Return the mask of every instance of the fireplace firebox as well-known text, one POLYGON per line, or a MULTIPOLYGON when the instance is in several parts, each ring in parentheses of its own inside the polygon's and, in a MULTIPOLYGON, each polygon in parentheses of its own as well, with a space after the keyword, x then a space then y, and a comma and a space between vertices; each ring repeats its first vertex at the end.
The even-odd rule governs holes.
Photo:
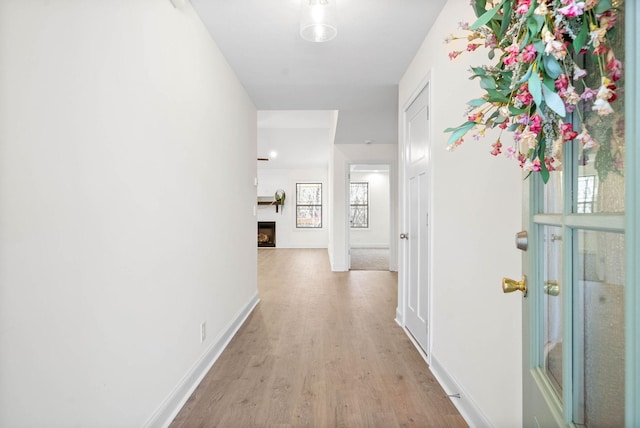
POLYGON ((257 239, 258 247, 276 247, 276 222, 272 221, 259 221, 257 228, 257 239))

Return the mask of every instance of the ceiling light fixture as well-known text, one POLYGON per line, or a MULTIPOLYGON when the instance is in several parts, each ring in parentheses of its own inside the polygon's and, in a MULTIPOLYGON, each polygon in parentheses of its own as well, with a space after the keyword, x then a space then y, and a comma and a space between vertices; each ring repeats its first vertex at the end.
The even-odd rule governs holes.
POLYGON ((270 152, 270 157, 272 158, 276 158, 277 156, 277 152, 273 151, 270 152))
POLYGON ((337 33, 336 10, 335 0, 302 0, 300 27, 300 34, 303 39, 313 42, 324 42, 329 41, 336 37, 337 33))

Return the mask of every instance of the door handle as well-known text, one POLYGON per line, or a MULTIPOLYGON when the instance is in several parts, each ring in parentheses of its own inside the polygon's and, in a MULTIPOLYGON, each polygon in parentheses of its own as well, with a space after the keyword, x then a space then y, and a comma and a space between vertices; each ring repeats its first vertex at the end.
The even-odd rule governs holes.
POLYGON ((527 293, 526 276, 523 276, 521 281, 517 281, 509 278, 503 278, 502 283, 502 288, 504 293, 510 293, 518 290, 522 292, 524 297, 526 297, 527 293))
POLYGON ((558 281, 554 280, 547 280, 549 281, 545 281, 543 289, 544 293, 549 295, 552 296, 559 296, 560 292, 560 286, 558 281))
POLYGON ((408 234, 405 233, 401 233, 400 235, 400 239, 404 239, 408 240, 409 236, 408 238, 408 234))

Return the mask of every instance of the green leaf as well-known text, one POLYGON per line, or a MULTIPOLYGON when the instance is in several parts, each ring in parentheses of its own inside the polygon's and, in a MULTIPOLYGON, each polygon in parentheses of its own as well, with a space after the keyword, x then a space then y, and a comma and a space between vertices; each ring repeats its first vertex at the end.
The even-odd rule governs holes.
POLYGON ((518 82, 519 84, 523 83, 529 79, 532 73, 533 65, 533 64, 529 66, 528 70, 525 74, 518 82))
MULTIPOLYGON (((473 128, 476 124, 475 122, 466 122, 466 123, 462 125, 455 129, 450 137, 449 136, 448 144, 452 144, 459 139, 465 135, 469 130, 473 128)), ((450 132, 452 131, 445 130, 445 132, 450 132)), ((450 129, 452 128, 447 128, 450 129)))
POLYGON ((489 22, 497 13, 501 7, 502 7, 506 0, 503 0, 502 2, 490 10, 481 15, 469 28, 471 30, 476 30, 489 22))
POLYGON ((477 99, 473 99, 466 103, 468 105, 472 107, 479 107, 483 105, 487 102, 485 99, 479 98, 477 99))
POLYGON ((486 89, 495 89, 497 85, 495 79, 492 77, 487 76, 483 76, 482 75, 480 84, 481 88, 486 89))
POLYGON ((540 77, 537 72, 533 72, 528 80, 528 87, 529 91, 533 97, 536 106, 540 106, 542 101, 541 82, 540 77))
POLYGON ((471 67, 471 70, 478 76, 482 76, 486 75, 486 72, 484 68, 480 67, 471 67))
POLYGON ((521 109, 515 108, 514 106, 509 106, 509 111, 513 116, 522 114, 526 112, 528 110, 523 108, 521 109))
POLYGON ((585 46, 587 38, 589 33, 589 29, 587 20, 583 18, 583 22, 582 27, 580 31, 576 37, 573 42, 574 49, 577 53, 578 52, 585 46))
POLYGON ((538 39, 533 42, 533 44, 537 52, 541 53, 544 52, 545 48, 545 47, 544 43, 540 40, 538 39))
POLYGON ((541 165, 540 175, 543 182, 545 184, 549 181, 550 175, 550 173, 547 168, 546 163, 542 159, 540 167, 541 165))
POLYGON ((512 3, 511 1, 507 1, 503 10, 503 17, 502 22, 499 33, 498 34, 498 39, 502 39, 502 38, 508 27, 511 22, 512 7, 512 3))
POLYGON ((601 0, 598 4, 595 9, 595 13, 597 14, 601 14, 609 10, 613 7, 612 4, 611 0, 601 0))
POLYGON ((495 52, 494 49, 491 49, 488 53, 488 58, 491 60, 493 60, 495 56, 495 52))
POLYGON ((548 107, 560 116, 565 118, 566 114, 565 106, 563 101, 558 94, 554 91, 550 89, 545 85, 542 85, 542 93, 545 101, 548 107))
POLYGON ((508 103, 509 102, 509 98, 503 94, 494 89, 487 89, 486 91, 488 95, 488 97, 487 101, 492 102, 504 103, 508 103))
POLYGON ((480 16, 485 12, 486 8, 486 0, 476 0, 474 4, 475 13, 478 18, 480 16))
POLYGON ((545 19, 543 15, 534 15, 527 18, 527 28, 531 36, 535 36, 540 33, 540 29, 541 30, 544 23, 544 19, 545 19))
POLYGON ((543 61, 546 73, 552 78, 557 79, 563 71, 561 66, 557 60, 553 55, 543 55, 543 61))

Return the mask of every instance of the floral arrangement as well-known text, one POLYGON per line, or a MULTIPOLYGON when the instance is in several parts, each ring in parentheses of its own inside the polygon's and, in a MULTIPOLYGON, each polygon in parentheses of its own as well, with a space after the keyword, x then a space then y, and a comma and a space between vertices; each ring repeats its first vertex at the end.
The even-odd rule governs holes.
MULTIPOLYGON (((503 130, 514 131, 514 145, 506 148, 504 155, 517 161, 522 169, 530 173, 538 172, 546 184, 550 172, 561 168, 562 145, 573 139, 583 144, 585 150, 597 148, 600 144, 589 132, 581 114, 583 110, 590 109, 600 116, 613 114, 611 103, 617 99, 616 83, 622 76, 622 63, 616 57, 609 40, 618 20, 618 11, 611 0, 470 0, 478 20, 471 25, 461 23, 460 28, 471 33, 466 37, 450 36, 445 42, 456 40, 467 40, 466 51, 474 51, 483 45, 489 49, 488 59, 497 60, 497 64, 472 67, 472 79, 478 78, 485 92, 484 97, 468 101, 467 121, 458 127, 448 128, 444 132, 451 132, 448 149, 453 150, 462 143, 466 134, 473 131, 473 139, 480 139, 491 128, 500 128, 500 135, 492 145, 491 155, 497 156, 503 153, 501 138, 503 130), (586 55, 596 64, 597 79, 586 79, 587 71, 580 67, 586 55), (577 113, 581 129, 575 129, 570 114, 577 113), (598 82, 590 88, 587 82, 598 82)), ((457 49, 448 55, 453 60, 464 52, 457 49)))

